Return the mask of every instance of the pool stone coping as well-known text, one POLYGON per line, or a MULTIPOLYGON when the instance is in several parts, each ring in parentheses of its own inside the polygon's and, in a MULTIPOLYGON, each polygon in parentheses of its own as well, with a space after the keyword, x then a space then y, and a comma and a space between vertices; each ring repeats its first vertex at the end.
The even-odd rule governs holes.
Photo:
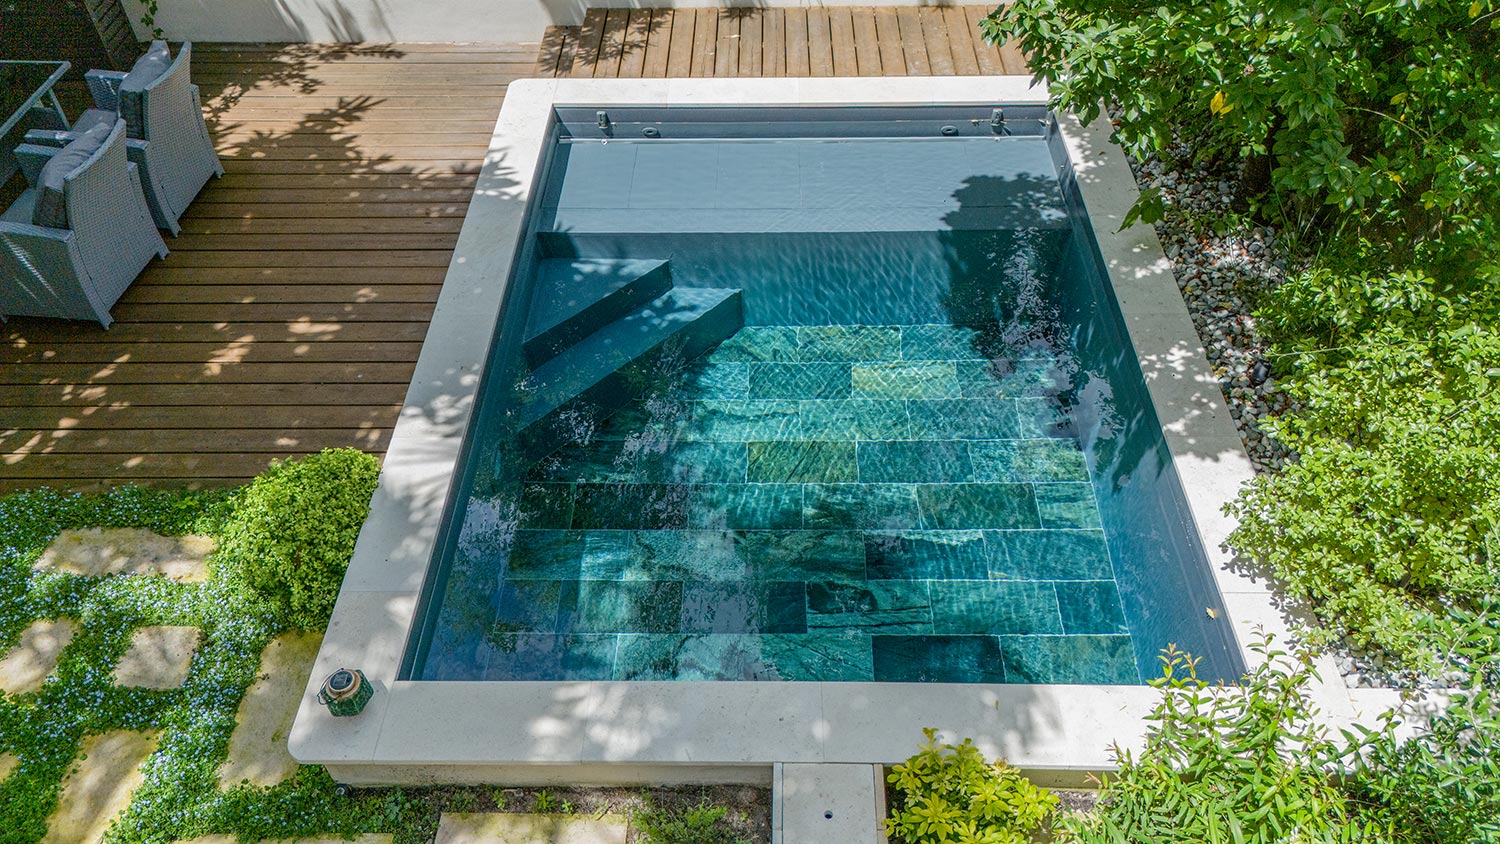
MULTIPOLYGON (((1138 748, 1158 692, 1147 686, 582 681, 446 682, 396 680, 451 486, 505 288, 526 227, 526 206, 544 157, 555 106, 570 106, 1047 104, 1046 90, 1025 76, 790 79, 530 79, 510 85, 389 447, 380 480, 289 739, 291 754, 302 763, 324 765, 341 783, 392 784, 501 782, 516 785, 668 784, 702 782, 770 784, 775 763, 890 764, 911 755, 925 726, 937 726, 945 739, 972 738, 985 754, 1004 757, 1046 784, 1081 784, 1087 773, 1114 769, 1111 747, 1138 748), (361 716, 336 718, 314 700, 323 677, 340 667, 361 668, 377 692, 361 716)), ((1085 128, 1070 114, 1058 120, 1086 209, 1224 605, 1210 608, 1232 630, 1248 665, 1259 659, 1247 646, 1257 628, 1288 642, 1288 626, 1265 579, 1236 570, 1222 544, 1235 524, 1222 508, 1254 474, 1153 227, 1141 223, 1116 231, 1139 193, 1128 163, 1102 118, 1085 128)), ((1394 690, 1346 689, 1331 659, 1321 657, 1313 701, 1335 727, 1398 705, 1394 690)))

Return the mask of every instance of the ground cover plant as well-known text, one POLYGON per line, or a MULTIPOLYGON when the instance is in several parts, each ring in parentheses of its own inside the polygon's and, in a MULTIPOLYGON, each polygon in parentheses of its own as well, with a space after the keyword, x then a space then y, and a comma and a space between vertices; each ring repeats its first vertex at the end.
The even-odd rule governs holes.
MULTIPOLYGON (((1223 0, 1188 5, 1151 0, 1017 0, 986 19, 989 35, 1020 40, 1036 73, 1053 83, 1054 103, 1090 119, 1107 112, 1119 141, 1137 157, 1154 157, 1185 176, 1200 167, 1234 182, 1233 203, 1218 220, 1187 221, 1207 228, 1251 224, 1274 228, 1290 260, 1285 282, 1247 291, 1247 304, 1272 346, 1263 363, 1290 412, 1260 419, 1261 429, 1291 449, 1293 460, 1258 478, 1234 507, 1240 525, 1231 542, 1245 559, 1270 568, 1290 594, 1311 604, 1322 622, 1313 639, 1337 642, 1382 664, 1433 677, 1468 669, 1475 638, 1500 641, 1489 607, 1500 598, 1500 451, 1492 447, 1500 418, 1500 58, 1500 3, 1372 0, 1368 2, 1223 0)), ((1132 213, 1149 222, 1177 212, 1148 190, 1132 213)))
POLYGON ((888 778, 895 799, 885 823, 887 834, 906 844, 1024 844, 1032 839, 1058 804, 1058 799, 1045 788, 1037 787, 1014 768, 1001 761, 989 762, 968 738, 956 745, 938 741, 936 729, 924 729, 926 740, 915 755, 891 768, 888 778))

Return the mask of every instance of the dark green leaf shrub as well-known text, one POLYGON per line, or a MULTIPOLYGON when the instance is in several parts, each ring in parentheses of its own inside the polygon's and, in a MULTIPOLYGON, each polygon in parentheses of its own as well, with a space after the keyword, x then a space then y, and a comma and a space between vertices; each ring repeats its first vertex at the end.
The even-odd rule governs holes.
POLYGON ((750 844, 747 840, 734 831, 726 821, 727 811, 724 807, 701 803, 696 806, 678 810, 659 808, 637 813, 632 817, 633 825, 646 844, 750 844))
POLYGON ((936 729, 923 730, 927 740, 915 755, 892 769, 887 778, 897 793, 885 825, 888 834, 905 844, 942 844, 946 842, 982 842, 986 844, 1021 844, 1027 842, 1059 804, 1052 793, 1031 783, 1017 770, 1000 761, 990 763, 968 738, 957 745, 938 742, 936 729))
POLYGON ((1450 661, 1455 635, 1446 622, 1449 608, 1473 608, 1500 591, 1500 441, 1500 285, 1451 290, 1420 274, 1351 275, 1315 269, 1272 291, 1260 316, 1277 343, 1283 388, 1303 402, 1302 413, 1266 420, 1262 427, 1300 455, 1280 473, 1260 476, 1231 509, 1241 522, 1230 543, 1244 554, 1266 562, 1282 582, 1311 600, 1330 630, 1359 647, 1388 651, 1405 664, 1432 669, 1438 660, 1450 661))
POLYGON ((375 458, 353 449, 329 449, 302 459, 282 462, 254 480, 245 490, 214 556, 215 565, 226 575, 240 579, 262 599, 280 622, 300 629, 319 630, 326 626, 376 484, 379 469, 375 458))
POLYGON ((1280 844, 1284 842, 1383 841, 1378 823, 1360 820, 1322 762, 1337 751, 1314 720, 1315 712, 1302 692, 1312 676, 1310 668, 1290 663, 1264 640, 1255 646, 1268 659, 1239 686, 1210 688, 1196 678, 1192 659, 1172 649, 1163 656, 1164 676, 1152 683, 1165 693, 1151 715, 1144 750, 1138 755, 1116 749, 1120 771, 1104 780, 1097 809, 1088 815, 1066 819, 1066 838, 1084 844, 1147 842, 1154 844, 1280 844))
POLYGON ((1054 103, 1092 121, 1102 100, 1115 104, 1119 138, 1133 153, 1164 151, 1178 130, 1188 131, 1201 155, 1251 159, 1251 179, 1304 208, 1358 209, 1362 226, 1380 228, 1387 250, 1446 255, 1467 267, 1474 251, 1496 254, 1500 169, 1500 2, 1289 0, 1207 0, 1190 4, 1160 0, 1015 0, 989 17, 983 27, 992 37, 1019 39, 1034 72, 1053 83, 1054 103))

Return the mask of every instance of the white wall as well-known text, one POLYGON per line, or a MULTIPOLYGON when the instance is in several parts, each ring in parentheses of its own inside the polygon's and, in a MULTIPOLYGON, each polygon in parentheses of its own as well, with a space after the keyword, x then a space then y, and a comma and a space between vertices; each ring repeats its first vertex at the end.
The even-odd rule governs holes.
MULTIPOLYGON (((582 0, 159 0, 156 24, 170 40, 237 42, 312 42, 389 41, 418 42, 539 42, 546 28, 554 24, 571 25, 581 22, 587 3, 582 0)), ((140 23, 142 0, 122 0, 139 38, 151 38, 151 30, 140 23)))

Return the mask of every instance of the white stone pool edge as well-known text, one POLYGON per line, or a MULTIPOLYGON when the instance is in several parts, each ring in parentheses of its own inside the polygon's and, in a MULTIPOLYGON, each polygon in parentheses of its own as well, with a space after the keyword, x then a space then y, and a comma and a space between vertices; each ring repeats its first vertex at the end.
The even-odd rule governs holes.
MULTIPOLYGON (((1157 691, 1141 686, 670 682, 415 682, 396 679, 412 626, 502 300, 526 224, 525 214, 556 106, 1046 104, 1045 91, 1018 77, 794 79, 521 80, 509 87, 356 550, 289 738, 291 752, 301 763, 325 765, 336 780, 354 784, 479 783, 537 784, 770 783, 774 763, 892 763, 911 755, 925 726, 939 727, 947 738, 971 737, 984 752, 1005 758, 1042 780, 1065 785, 1114 766, 1110 747, 1138 747, 1157 691), (334 718, 314 699, 321 679, 338 667, 361 668, 378 692, 358 717, 334 718)), ((1249 665, 1256 659, 1246 647, 1257 627, 1287 639, 1287 627, 1265 582, 1230 569, 1222 544, 1234 524, 1222 509, 1253 472, 1155 233, 1147 224, 1115 232, 1138 193, 1128 164, 1102 119, 1085 128, 1069 115, 1059 121, 1084 202, 1224 604, 1210 609, 1232 629, 1249 665)), ((1345 689, 1331 660, 1324 659, 1314 697, 1333 726, 1365 719, 1398 703, 1394 691, 1345 689)))

